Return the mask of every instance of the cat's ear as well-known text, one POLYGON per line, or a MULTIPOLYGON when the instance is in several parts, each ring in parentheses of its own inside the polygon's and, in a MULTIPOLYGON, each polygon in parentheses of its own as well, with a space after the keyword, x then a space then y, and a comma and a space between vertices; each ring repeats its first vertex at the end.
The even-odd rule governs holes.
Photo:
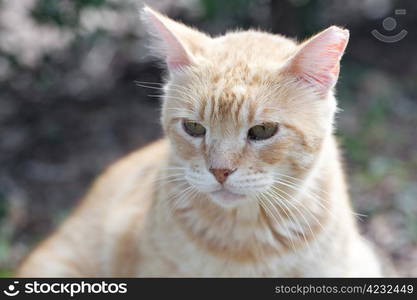
POLYGON ((151 50, 153 55, 165 60, 169 69, 171 71, 183 68, 191 65, 195 62, 194 55, 202 50, 209 37, 198 31, 186 26, 167 17, 145 5, 141 12, 141 18, 148 32, 153 38, 151 45, 151 50))
POLYGON ((319 33, 300 45, 300 48, 295 55, 291 59, 286 67, 286 71, 316 88, 321 95, 326 95, 333 87, 336 83, 338 78, 340 66, 340 60, 343 54, 349 39, 349 31, 336 26, 332 26, 319 33))

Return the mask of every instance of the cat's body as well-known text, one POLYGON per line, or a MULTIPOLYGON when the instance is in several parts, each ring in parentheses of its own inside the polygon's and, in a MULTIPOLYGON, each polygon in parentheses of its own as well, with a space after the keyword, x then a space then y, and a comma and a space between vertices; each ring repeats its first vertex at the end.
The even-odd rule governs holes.
POLYGON ((235 33, 213 39, 163 17, 146 8, 143 16, 164 43, 160 48, 172 75, 166 86, 162 122, 167 138, 128 156, 110 168, 98 179, 81 205, 56 233, 38 247, 21 266, 18 275, 23 276, 338 276, 381 276, 380 266, 372 250, 359 234, 349 201, 337 146, 332 133, 332 126, 336 105, 332 91, 338 72, 338 62, 347 43, 347 31, 333 27, 301 45, 279 36, 254 31, 235 33), (314 64, 304 67, 309 54, 314 64))
POLYGON ((330 210, 319 215, 324 231, 320 226, 312 228, 314 235, 308 229, 304 232, 309 242, 305 243, 302 236, 292 243, 276 233, 270 218, 249 203, 232 212, 227 212, 213 204, 208 207, 195 207, 197 224, 187 226, 181 218, 187 211, 172 213, 164 195, 172 193, 172 187, 163 189, 157 187, 162 183, 155 180, 168 162, 169 144, 165 141, 160 141, 130 155, 114 165, 99 178, 82 205, 54 236, 42 244, 21 268, 21 275, 30 276, 291 276, 379 276, 379 268, 375 258, 368 247, 358 234, 345 191, 344 180, 340 168, 338 156, 333 139, 329 143, 329 152, 318 175, 323 176, 330 171, 333 175, 326 184, 320 183, 330 202, 327 206, 330 210))

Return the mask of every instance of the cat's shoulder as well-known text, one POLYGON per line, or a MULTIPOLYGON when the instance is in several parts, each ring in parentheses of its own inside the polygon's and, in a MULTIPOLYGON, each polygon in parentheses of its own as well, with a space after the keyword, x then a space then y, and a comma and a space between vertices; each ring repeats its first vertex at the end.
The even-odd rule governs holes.
POLYGON ((102 176, 117 176, 120 172, 123 173, 132 169, 145 168, 149 167, 160 161, 166 155, 168 148, 168 143, 166 139, 161 139, 151 143, 146 146, 126 155, 114 163, 109 166, 104 172, 103 170, 102 176))
POLYGON ((88 198, 96 198, 98 193, 102 196, 113 194, 115 190, 119 190, 129 182, 134 181, 140 182, 142 178, 148 178, 156 173, 160 166, 166 159, 168 147, 168 143, 166 139, 161 139, 148 145, 125 156, 115 162, 108 167, 100 174, 91 187, 88 198))

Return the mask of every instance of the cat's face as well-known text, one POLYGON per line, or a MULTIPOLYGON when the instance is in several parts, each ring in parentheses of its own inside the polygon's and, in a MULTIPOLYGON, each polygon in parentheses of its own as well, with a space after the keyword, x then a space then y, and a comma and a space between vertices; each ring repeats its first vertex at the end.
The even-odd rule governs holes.
POLYGON ((330 40, 327 50, 321 33, 309 42, 299 45, 283 37, 257 32, 232 33, 222 37, 213 39, 149 11, 151 19, 163 36, 165 56, 170 70, 170 78, 165 88, 162 118, 163 127, 172 145, 172 156, 179 173, 196 190, 207 195, 215 202, 224 206, 234 206, 245 201, 256 200, 258 195, 268 193, 277 182, 287 182, 305 177, 312 169, 319 156, 323 141, 331 132, 336 103, 331 90, 337 77, 339 60, 347 41, 346 32, 340 29, 328 29, 327 35, 330 40), (181 42, 187 44, 188 48, 184 48, 176 36, 182 37, 181 42), (169 36, 168 26, 177 34, 169 36), (322 45, 321 52, 316 49, 322 45), (309 66, 307 59, 312 59, 309 66), (323 55, 328 56, 329 63, 323 55))
POLYGON ((184 178, 200 192, 207 194, 216 202, 225 205, 236 205, 239 201, 253 199, 256 195, 266 192, 280 179, 288 180, 289 176, 299 178, 304 176, 311 168, 318 156, 323 138, 330 132, 334 109, 334 101, 317 101, 310 91, 278 74, 267 76, 262 68, 247 75, 246 81, 240 80, 237 72, 236 81, 217 73, 225 70, 214 70, 184 75, 183 82, 173 80, 168 84, 163 111, 163 122, 166 133, 170 140, 177 160, 177 165, 184 168, 184 178), (204 85, 198 83, 200 79, 205 81, 204 85), (228 78, 228 83, 222 78, 228 78))

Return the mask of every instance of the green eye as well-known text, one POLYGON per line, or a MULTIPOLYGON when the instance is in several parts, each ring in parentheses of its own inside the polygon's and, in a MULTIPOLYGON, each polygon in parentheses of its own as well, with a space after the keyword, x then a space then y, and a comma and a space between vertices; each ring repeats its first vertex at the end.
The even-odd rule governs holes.
POLYGON ((248 134, 248 138, 251 140, 255 140, 255 141, 268 139, 275 135, 278 131, 278 124, 272 123, 263 123, 265 124, 257 125, 249 129, 248 134))
POLYGON ((184 129, 186 133, 187 133, 191 136, 196 137, 201 137, 205 135, 206 131, 206 129, 200 124, 196 122, 190 121, 184 121, 183 124, 184 129))

